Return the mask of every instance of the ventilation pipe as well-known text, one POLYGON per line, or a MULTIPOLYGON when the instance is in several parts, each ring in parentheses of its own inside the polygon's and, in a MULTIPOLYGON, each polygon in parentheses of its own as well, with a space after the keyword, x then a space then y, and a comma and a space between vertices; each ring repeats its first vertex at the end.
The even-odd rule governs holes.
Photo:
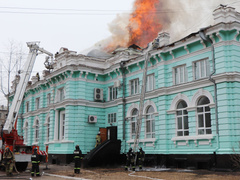
MULTIPOLYGON (((202 40, 206 42, 209 42, 211 44, 212 58, 213 70, 211 74, 210 74, 208 79, 214 84, 214 88, 215 104, 215 112, 216 128, 217 143, 217 147, 214 151, 215 156, 216 154, 216 153, 220 147, 219 144, 219 132, 218 115, 218 109, 217 92, 217 85, 215 81, 212 77, 216 72, 215 57, 215 50, 212 40, 207 36, 206 36, 205 32, 206 28, 201 28, 199 32, 199 34, 202 40)), ((216 166, 216 161, 215 164, 216 166)))

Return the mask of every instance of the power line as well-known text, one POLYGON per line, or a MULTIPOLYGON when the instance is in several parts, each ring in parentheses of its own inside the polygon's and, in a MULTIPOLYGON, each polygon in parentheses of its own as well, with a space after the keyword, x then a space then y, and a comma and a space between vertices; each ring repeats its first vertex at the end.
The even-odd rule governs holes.
MULTIPOLYGON (((14 7, 0 7, 0 9, 9 9, 11 10, 1 11, 0 12, 0 13, 4 13, 21 14, 26 14, 45 15, 115 15, 116 13, 117 12, 125 14, 140 13, 152 14, 171 13, 185 12, 186 10, 189 11, 195 11, 199 9, 199 7, 195 8, 187 8, 181 9, 177 8, 165 9, 152 11, 140 10, 135 11, 133 10, 109 10, 85 9, 63 9, 43 8, 32 8, 14 7), (48 12, 50 11, 57 11, 55 12, 48 12), (24 11, 18 11, 20 10, 26 10, 24 11), (19 10, 17 11, 12 11, 14 10, 19 10)), ((236 1, 231 3, 230 3, 227 5, 235 4, 239 2, 240 2, 240 1, 236 1)), ((216 6, 211 6, 214 7, 216 6)))

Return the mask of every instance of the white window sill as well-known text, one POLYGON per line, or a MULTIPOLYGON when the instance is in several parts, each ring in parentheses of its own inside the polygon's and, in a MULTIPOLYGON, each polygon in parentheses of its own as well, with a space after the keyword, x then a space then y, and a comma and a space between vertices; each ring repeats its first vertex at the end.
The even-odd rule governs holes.
MULTIPOLYGON (((140 138, 139 143, 143 143, 143 145, 150 146, 156 147, 155 146, 156 139, 154 138, 147 138, 145 139, 141 139, 140 138), (150 143, 152 144, 149 144, 150 143)), ((134 139, 130 139, 132 140, 128 140, 127 143, 129 144, 133 144, 134 143, 134 139)))
POLYGON ((40 143, 38 142, 33 142, 32 146, 33 145, 38 145, 40 143))
POLYGON ((74 141, 66 140, 56 140, 47 142, 46 141, 46 145, 48 143, 49 144, 62 143, 74 143, 74 141))
POLYGON ((215 138, 214 137, 211 133, 210 135, 206 135, 190 136, 184 136, 174 137, 171 139, 174 143, 175 147, 178 145, 185 145, 189 146, 189 141, 193 140, 195 144, 195 146, 202 145, 212 145, 211 140, 215 138), (199 140, 206 140, 208 141, 203 141, 203 143, 198 143, 199 140), (180 141, 182 142, 177 142, 180 141))

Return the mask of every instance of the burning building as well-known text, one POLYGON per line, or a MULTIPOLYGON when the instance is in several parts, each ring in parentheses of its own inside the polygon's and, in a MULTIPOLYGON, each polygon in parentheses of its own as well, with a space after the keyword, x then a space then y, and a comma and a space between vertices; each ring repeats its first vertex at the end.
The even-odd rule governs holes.
MULTIPOLYGON (((240 14, 230 7, 219 6, 213 13, 215 23, 197 32, 191 34, 173 43, 169 43, 170 33, 160 33, 158 37, 159 46, 150 51, 150 56, 147 75, 146 93, 143 111, 143 120, 140 137, 139 144, 146 152, 146 162, 153 162, 160 166, 184 168, 190 167, 201 168, 216 168, 231 167, 230 157, 234 155, 233 148, 239 152, 240 128, 239 114, 240 96, 239 91, 240 63, 239 59, 240 53, 240 14)), ((125 154, 134 143, 136 122, 138 117, 139 103, 144 63, 144 54, 146 50, 134 45, 127 48, 118 48, 111 55, 103 54, 99 57, 93 52, 87 56, 62 48, 55 56, 52 73, 45 72, 40 81, 33 81, 27 88, 21 110, 22 118, 18 122, 18 131, 24 135, 25 145, 39 145, 42 151, 48 146, 49 162, 66 163, 71 162, 74 147, 78 144, 85 155, 86 163, 97 162, 106 162, 110 155, 125 154), (96 134, 101 131, 102 145, 94 149, 96 134)))

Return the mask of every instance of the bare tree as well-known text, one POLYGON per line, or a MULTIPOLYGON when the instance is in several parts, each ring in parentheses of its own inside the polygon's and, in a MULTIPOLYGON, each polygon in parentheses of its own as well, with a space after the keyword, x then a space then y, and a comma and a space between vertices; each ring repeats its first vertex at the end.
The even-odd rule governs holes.
POLYGON ((17 43, 12 40, 10 40, 7 46, 7 51, 2 53, 4 57, 0 57, 1 67, 1 92, 6 98, 7 96, 7 106, 9 109, 9 96, 11 92, 11 87, 10 89, 11 83, 11 82, 19 72, 20 68, 21 70, 23 56, 25 55, 21 44, 19 43, 17 43))

